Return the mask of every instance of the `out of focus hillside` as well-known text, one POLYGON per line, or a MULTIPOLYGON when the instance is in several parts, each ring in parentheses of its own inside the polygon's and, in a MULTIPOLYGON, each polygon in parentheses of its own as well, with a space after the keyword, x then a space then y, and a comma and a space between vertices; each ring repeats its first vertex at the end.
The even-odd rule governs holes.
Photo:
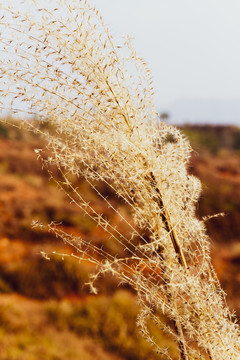
MULTIPOLYGON (((107 239, 103 231, 81 213, 57 187, 55 183, 43 169, 34 151, 44 146, 43 141, 24 130, 1 125, 0 130, 0 359, 23 360, 100 359, 127 359, 131 360, 156 359, 155 355, 148 344, 143 341, 137 331, 135 325, 138 309, 134 293, 126 287, 118 287, 114 278, 109 277, 101 278, 98 284, 100 295, 89 295, 89 289, 85 284, 92 269, 92 264, 87 261, 82 265, 69 256, 62 258, 61 254, 71 255, 72 249, 44 230, 31 226, 34 220, 42 223, 57 222, 60 228, 67 232, 81 237, 113 253, 122 251, 113 247, 111 240, 107 239), (41 251, 57 253, 48 261, 40 255, 41 251)), ((189 138, 194 149, 189 169, 202 180, 203 188, 198 210, 199 217, 225 212, 225 216, 210 218, 206 224, 212 243, 212 253, 213 261, 221 282, 228 295, 229 306, 240 314, 240 145, 240 129, 235 127, 193 127, 187 126, 182 129, 189 138)), ((104 202, 99 200, 83 179, 77 180, 73 178, 81 193, 115 226, 119 225, 120 219, 107 208, 104 202)), ((97 185, 125 217, 131 218, 130 212, 126 205, 115 199, 112 193, 101 184, 97 185)), ((162 333, 152 330, 161 344, 175 348, 162 333)), ((51 170, 58 179, 62 176, 54 166, 51 170)), ((126 231, 121 223, 121 230, 126 231)))
POLYGON ((224 213, 224 216, 215 217, 206 222, 208 233, 212 241, 212 253, 213 261, 222 285, 228 295, 227 299, 232 309, 235 309, 240 317, 240 128, 232 126, 231 127, 221 126, 186 126, 182 129, 189 139, 194 149, 190 166, 190 171, 199 178, 201 179, 203 191, 200 200, 198 212, 200 217, 222 213, 224 213))

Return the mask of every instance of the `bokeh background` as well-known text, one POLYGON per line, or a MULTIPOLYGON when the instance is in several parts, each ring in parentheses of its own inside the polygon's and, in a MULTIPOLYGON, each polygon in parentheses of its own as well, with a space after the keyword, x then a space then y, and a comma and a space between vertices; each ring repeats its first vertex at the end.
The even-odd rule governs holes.
POLYGON ((155 91, 155 102, 160 112, 170 112, 170 121, 181 124, 188 122, 192 123, 231 124, 240 125, 240 89, 239 85, 240 71, 240 46, 239 42, 240 30, 240 2, 236 0, 227 1, 221 0, 204 0, 200 1, 182 0, 156 0, 123 0, 119 2, 108 0, 96 0, 95 4, 101 12, 106 23, 116 38, 121 42, 121 37, 129 34, 133 41, 139 55, 145 59, 152 71, 155 91))
MULTIPOLYGON (((119 286, 114 278, 108 277, 100 278, 98 284, 99 295, 91 295, 87 283, 89 274, 94 271, 93 265, 88 261, 81 263, 69 256, 73 250, 46 230, 32 226, 33 220, 46 224, 52 221, 59 223, 59 229, 83 238, 113 253, 121 251, 105 236, 104 232, 85 216, 81 212, 56 186, 49 176, 41 167, 41 162, 37 159, 34 149, 44 147, 43 141, 24 130, 1 124, 0 129, 0 359, 32 360, 47 359, 55 360, 96 359, 157 359, 149 344, 143 341, 136 328, 138 309, 134 292, 126 286, 119 286), (41 256, 41 251, 51 254, 51 261, 41 256)), ((225 216, 215 217, 207 221, 207 230, 211 239, 212 259, 221 283, 227 294, 228 303, 239 319, 240 313, 240 128, 231 126, 200 126, 186 125, 181 129, 189 138, 194 148, 188 170, 202 180, 203 190, 197 211, 199 217, 225 212, 225 216)), ((97 197, 84 181, 72 178, 73 182, 90 202, 115 226, 119 226, 124 230, 119 218, 102 202, 97 197)), ((119 202, 111 191, 98 183, 99 188, 119 208, 121 213, 130 219, 131 215, 127 206, 119 202)), ((173 346, 162 333, 153 329, 155 336, 163 346, 173 346)), ((58 169, 52 168, 54 175, 60 179, 58 169)))

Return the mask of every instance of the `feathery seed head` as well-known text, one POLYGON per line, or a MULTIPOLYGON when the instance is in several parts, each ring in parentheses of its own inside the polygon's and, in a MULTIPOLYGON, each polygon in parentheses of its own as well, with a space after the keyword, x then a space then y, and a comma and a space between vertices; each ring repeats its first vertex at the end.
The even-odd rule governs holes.
POLYGON ((103 229, 112 241, 122 245, 123 255, 112 254, 82 239, 71 236, 58 229, 54 224, 49 224, 49 230, 77 249, 81 262, 87 257, 96 265, 96 271, 89 283, 91 292, 97 293, 95 283, 100 273, 109 272, 123 282, 127 282, 137 291, 142 310, 138 322, 143 334, 166 360, 172 357, 167 349, 162 349, 151 336, 146 319, 151 319, 177 342, 181 359, 206 358, 213 360, 235 360, 240 359, 239 329, 232 320, 225 303, 225 296, 220 288, 210 261, 209 244, 204 225, 195 215, 195 205, 198 200, 201 187, 199 180, 188 174, 186 166, 190 156, 191 149, 188 141, 177 129, 158 121, 153 103, 153 87, 149 70, 143 59, 138 58, 128 38, 123 46, 115 46, 114 41, 99 12, 85 0, 73 1, 39 1, 29 0, 26 7, 26 2, 19 3, 19 11, 13 5, 1 10, 0 32, 1 109, 8 108, 22 117, 22 113, 27 114, 26 125, 48 139, 53 155, 48 161, 41 158, 41 151, 35 150, 52 177, 48 162, 55 162, 63 176, 63 182, 58 184, 74 203, 103 229), (87 202, 67 177, 68 172, 84 177, 98 195, 129 229, 130 235, 126 236, 102 215, 98 214, 93 204, 87 202), (135 225, 121 214, 108 199, 104 197, 95 185, 96 180, 104 181, 131 209, 135 225), (162 323, 156 312, 162 312, 173 324, 167 325, 162 323), (49 126, 38 126, 41 122, 49 126), (148 238, 143 236, 143 232, 147 232, 148 238))

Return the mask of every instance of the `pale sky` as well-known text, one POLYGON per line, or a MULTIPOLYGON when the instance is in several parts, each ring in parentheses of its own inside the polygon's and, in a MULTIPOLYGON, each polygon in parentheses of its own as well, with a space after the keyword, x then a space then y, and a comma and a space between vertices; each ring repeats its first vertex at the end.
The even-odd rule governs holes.
POLYGON ((156 94, 156 103, 159 110, 172 112, 176 111, 176 121, 181 121, 180 117, 184 117, 186 111, 185 120, 191 120, 204 118, 208 121, 232 122, 240 125, 240 0, 123 0, 119 1, 107 0, 91 0, 102 14, 112 33, 119 37, 127 34, 135 38, 135 45, 138 54, 146 60, 152 72, 156 94))
MULTIPOLYGON (((128 35, 135 38, 134 44, 138 54, 146 60, 152 72, 154 82, 156 107, 158 111, 169 112, 172 122, 210 122, 240 125, 240 0, 87 0, 97 7, 114 36, 118 38, 128 35)), ((11 0, 17 7, 21 0, 11 0)), ((3 4, 7 4, 10 0, 0 0, 3 4)), ((49 0, 53 5, 55 0, 49 0)), ((41 0, 36 1, 41 5, 41 0)))

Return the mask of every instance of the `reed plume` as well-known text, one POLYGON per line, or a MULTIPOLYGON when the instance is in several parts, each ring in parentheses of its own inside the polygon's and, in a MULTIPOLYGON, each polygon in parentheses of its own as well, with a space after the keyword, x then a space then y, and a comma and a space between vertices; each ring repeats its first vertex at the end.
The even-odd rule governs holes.
POLYGON ((29 0, 19 4, 19 11, 12 5, 1 9, 1 53, 0 57, 1 81, 1 109, 7 108, 18 115, 27 114, 25 122, 29 128, 39 133, 47 139, 53 155, 44 161, 40 150, 36 150, 45 168, 49 169, 48 163, 56 163, 63 176, 63 181, 57 183, 74 203, 106 231, 106 235, 114 242, 122 244, 125 256, 108 253, 83 239, 76 238, 60 230, 52 223, 48 229, 77 249, 80 261, 87 256, 96 265, 97 271, 92 276, 89 283, 92 292, 97 292, 95 281, 100 274, 111 273, 122 282, 127 282, 135 289, 142 309, 137 323, 143 335, 149 340, 164 359, 172 359, 171 353, 152 338, 148 325, 149 318, 178 344, 180 359, 238 360, 240 356, 240 344, 239 329, 226 304, 225 297, 211 263, 210 254, 210 245, 203 221, 196 218, 195 211, 201 189, 200 180, 188 174, 187 165, 192 151, 188 141, 179 130, 158 121, 153 99, 153 87, 150 72, 144 60, 137 56, 128 39, 120 47, 116 45, 99 12, 85 0, 67 1, 55 0, 50 2, 29 0), (102 215, 97 212, 93 204, 86 201, 69 180, 69 174, 83 177, 129 229, 128 237, 121 232, 121 228, 116 228, 102 215), (113 204, 99 190, 95 183, 100 180, 112 189, 118 197, 130 207, 134 223, 125 218, 113 204), (160 314, 164 314, 169 322, 163 322, 160 314), (48 127, 37 125, 47 123, 48 127))

